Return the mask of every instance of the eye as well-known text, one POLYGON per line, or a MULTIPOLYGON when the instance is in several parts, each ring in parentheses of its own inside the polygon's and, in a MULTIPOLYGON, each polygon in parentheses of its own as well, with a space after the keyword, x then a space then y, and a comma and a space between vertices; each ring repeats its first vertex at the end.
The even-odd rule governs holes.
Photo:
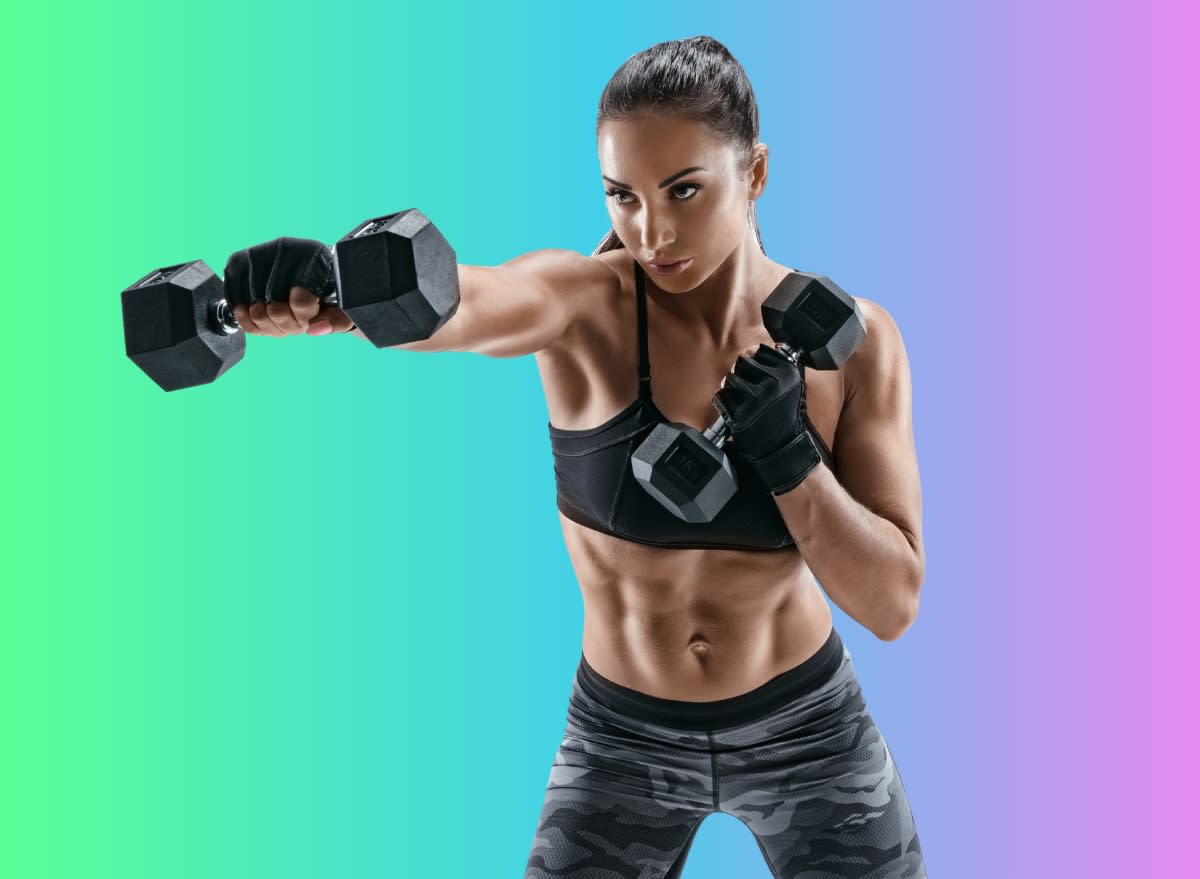
MULTIPOLYGON (((679 183, 670 188, 672 192, 677 194, 677 200, 684 201, 693 198, 695 194, 701 187, 698 185, 690 183, 679 183), (678 195, 679 190, 694 190, 690 193, 683 196, 678 195)), ((619 204, 629 204, 632 199, 623 198, 630 195, 627 191, 614 188, 610 188, 606 193, 609 197, 613 197, 619 204)))

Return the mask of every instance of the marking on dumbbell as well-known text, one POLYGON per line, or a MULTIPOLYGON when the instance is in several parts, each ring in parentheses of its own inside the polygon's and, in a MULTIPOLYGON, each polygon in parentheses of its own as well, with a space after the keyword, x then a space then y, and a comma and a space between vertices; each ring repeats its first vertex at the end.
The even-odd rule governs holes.
POLYGON ((150 273, 142 280, 133 286, 139 288, 151 285, 160 281, 166 281, 178 270, 188 264, 186 263, 169 267, 161 268, 150 273))
POLYGON ((364 223, 361 228, 352 233, 349 238, 358 238, 376 232, 380 229, 384 228, 387 224, 395 215, 394 214, 369 220, 364 223))
POLYGON ((824 332, 830 332, 838 327, 841 322, 835 310, 826 304, 822 303, 818 297, 810 294, 806 296, 800 304, 801 311, 808 317, 824 332))
POLYGON ((714 468, 705 465, 705 460, 698 456, 689 453, 686 447, 676 444, 668 453, 663 462, 670 471, 678 476, 690 486, 694 486, 700 483, 714 468))

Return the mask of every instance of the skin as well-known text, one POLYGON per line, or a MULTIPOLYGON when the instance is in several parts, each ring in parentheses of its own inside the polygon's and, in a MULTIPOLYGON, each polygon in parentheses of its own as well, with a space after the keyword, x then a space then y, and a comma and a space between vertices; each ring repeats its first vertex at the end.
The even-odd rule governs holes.
MULTIPOLYGON (((920 490, 911 420, 911 384, 907 358, 897 326, 881 305, 856 296, 867 322, 868 337, 840 371, 805 370, 810 421, 835 454, 834 472, 821 463, 798 487, 774 499, 798 547, 787 551, 663 548, 621 540, 560 517, 566 547, 581 588, 584 608, 583 654, 598 673, 624 686, 666 699, 712 701, 746 693, 811 657, 828 637, 833 623, 829 599, 883 640, 897 639, 915 619, 924 572, 920 490)), ((626 247, 590 258, 568 250, 533 251, 495 267, 459 265, 461 305, 453 318, 427 340, 396 346, 411 351, 470 351, 501 357, 535 354, 552 425, 569 430, 600 425, 636 398, 638 352, 633 260, 646 268, 648 335, 653 397, 668 419, 703 429, 717 417, 711 399, 738 357, 773 341, 762 324, 760 304, 792 269, 765 256, 747 219, 748 205, 762 195, 767 181, 768 147, 757 142, 746 157, 700 122, 673 116, 606 120, 598 130, 598 154, 610 222, 626 247), (665 277, 650 271, 649 262, 687 257, 693 261, 681 274, 665 277)), ((341 332, 351 325, 343 313, 318 304, 309 291, 294 287, 291 305, 241 307, 254 332, 270 335, 318 334, 326 322, 341 332)))

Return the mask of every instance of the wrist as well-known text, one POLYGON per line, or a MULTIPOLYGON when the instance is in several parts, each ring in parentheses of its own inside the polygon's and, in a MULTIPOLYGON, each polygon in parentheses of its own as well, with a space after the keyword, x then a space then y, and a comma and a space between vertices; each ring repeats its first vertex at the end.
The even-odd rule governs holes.
POLYGON ((743 454, 743 458, 756 472, 766 487, 775 495, 783 494, 799 485, 823 459, 811 432, 803 428, 799 433, 777 450, 761 457, 743 454))

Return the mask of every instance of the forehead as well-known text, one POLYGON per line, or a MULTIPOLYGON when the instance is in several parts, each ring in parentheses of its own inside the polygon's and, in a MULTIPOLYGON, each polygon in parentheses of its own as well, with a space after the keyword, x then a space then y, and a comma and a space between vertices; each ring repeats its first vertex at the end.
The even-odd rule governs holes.
POLYGON ((721 164, 732 149, 704 123, 678 116, 655 117, 639 116, 634 118, 603 121, 597 131, 597 145, 602 174, 626 182, 657 180, 693 164, 713 168, 721 164))

